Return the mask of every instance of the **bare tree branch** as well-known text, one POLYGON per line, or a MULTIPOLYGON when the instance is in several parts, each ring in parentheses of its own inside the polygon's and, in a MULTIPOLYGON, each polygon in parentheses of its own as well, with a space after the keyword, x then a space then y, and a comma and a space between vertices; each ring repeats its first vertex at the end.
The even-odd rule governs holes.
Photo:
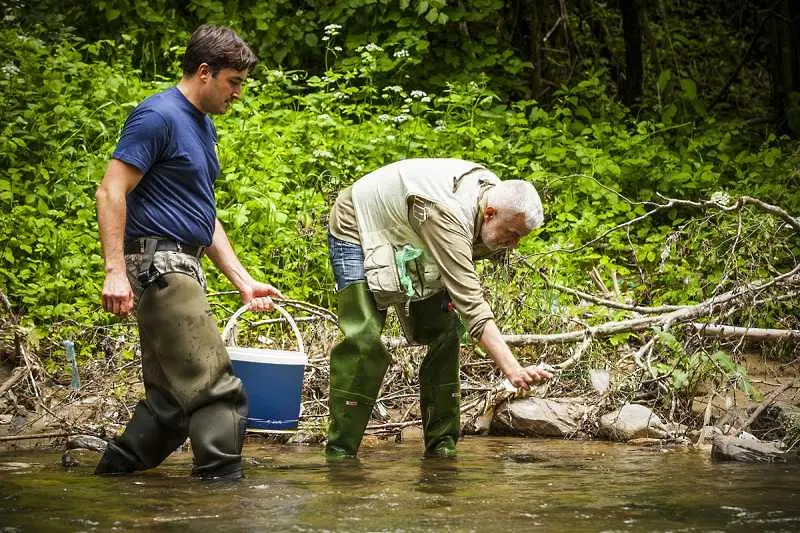
POLYGON ((697 331, 700 335, 727 338, 745 338, 751 340, 783 340, 800 339, 800 330, 788 330, 782 329, 760 328, 740 327, 728 325, 697 323, 696 322, 691 324, 697 331))

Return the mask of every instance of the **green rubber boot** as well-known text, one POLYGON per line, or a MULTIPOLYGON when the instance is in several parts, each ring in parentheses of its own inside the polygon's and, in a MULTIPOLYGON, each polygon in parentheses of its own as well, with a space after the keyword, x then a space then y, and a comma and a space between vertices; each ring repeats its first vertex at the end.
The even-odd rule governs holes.
POLYGON ((415 341, 428 345, 428 350, 420 368, 420 400, 426 456, 452 457, 456 455, 456 444, 460 435, 460 404, 459 353, 460 349, 459 328, 460 323, 457 314, 449 308, 449 297, 445 294, 436 296, 411 304, 411 320, 413 327, 415 341))
POLYGON ((325 452, 327 458, 333 459, 356 456, 386 371, 391 361, 391 357, 381 341, 380 336, 387 314, 378 310, 365 282, 356 282, 338 292, 338 310, 339 324, 345 338, 332 349, 330 359, 329 428, 325 452))
POLYGON ((157 466, 186 440, 188 432, 179 408, 157 389, 148 391, 147 399, 139 401, 130 420, 121 436, 110 441, 95 470, 96 475, 118 475, 151 468, 157 466))

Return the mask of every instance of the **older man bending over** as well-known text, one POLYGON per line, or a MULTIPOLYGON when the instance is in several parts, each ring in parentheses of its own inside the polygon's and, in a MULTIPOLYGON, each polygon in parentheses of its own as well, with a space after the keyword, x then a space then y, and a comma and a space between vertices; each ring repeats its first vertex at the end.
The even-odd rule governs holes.
POLYGON ((542 204, 533 185, 521 180, 501 181, 481 164, 455 159, 411 159, 393 163, 368 174, 340 193, 331 212, 329 223, 329 251, 338 293, 338 313, 344 339, 331 350, 329 407, 330 419, 326 455, 330 458, 356 455, 391 357, 380 339, 388 307, 394 304, 407 338, 428 348, 420 369, 420 398, 426 455, 453 456, 460 432, 459 339, 459 314, 472 337, 478 341, 514 386, 524 389, 552 375, 537 366, 522 367, 505 343, 483 294, 474 267, 474 260, 490 256, 502 249, 517 248, 521 238, 543 223, 542 204))

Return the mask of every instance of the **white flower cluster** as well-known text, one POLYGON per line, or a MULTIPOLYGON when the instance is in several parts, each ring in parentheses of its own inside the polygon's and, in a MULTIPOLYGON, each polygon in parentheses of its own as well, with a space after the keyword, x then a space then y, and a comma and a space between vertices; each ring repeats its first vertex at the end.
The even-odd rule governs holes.
POLYGON ((723 206, 726 206, 730 204, 731 198, 729 194, 725 192, 721 191, 717 191, 712 194, 710 200, 713 202, 723 206))
POLYGON ((410 94, 411 98, 418 98, 420 99, 426 96, 426 94, 424 91, 416 90, 412 90, 410 94))
POLYGON ((388 86, 384 88, 384 92, 391 92, 398 93, 398 94, 403 92, 403 88, 401 86, 397 85, 392 85, 394 86, 388 86))
POLYGON ((334 155, 330 152, 326 150, 315 149, 312 153, 313 157, 318 158, 332 159, 334 155))
POLYGON ((342 26, 337 24, 330 24, 326 26, 325 25, 324 31, 326 35, 333 36, 338 35, 340 30, 342 29, 342 26))
POLYGON ((394 58, 399 59, 408 58, 410 54, 407 50, 403 49, 399 50, 394 53, 394 58))
POLYGON ((1 69, 6 78, 10 78, 17 75, 20 71, 18 67, 12 62, 7 62, 1 69))

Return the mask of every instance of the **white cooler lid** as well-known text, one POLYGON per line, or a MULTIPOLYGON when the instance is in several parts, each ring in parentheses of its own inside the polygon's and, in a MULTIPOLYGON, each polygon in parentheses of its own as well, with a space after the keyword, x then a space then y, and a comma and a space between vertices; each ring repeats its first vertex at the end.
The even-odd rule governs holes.
POLYGON ((294 365, 305 365, 308 359, 307 355, 303 353, 294 351, 267 349, 232 346, 227 347, 229 355, 232 360, 249 362, 294 365))

